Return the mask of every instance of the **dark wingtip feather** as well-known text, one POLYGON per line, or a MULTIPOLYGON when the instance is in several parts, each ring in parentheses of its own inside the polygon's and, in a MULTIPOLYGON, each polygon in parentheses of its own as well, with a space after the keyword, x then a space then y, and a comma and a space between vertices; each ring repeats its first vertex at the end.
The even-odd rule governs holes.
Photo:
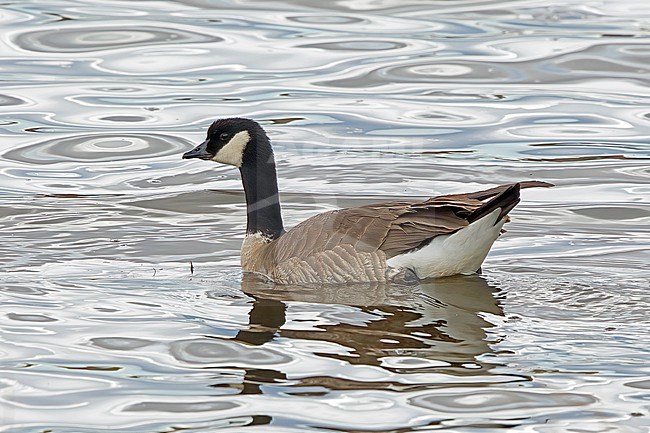
POLYGON ((509 186, 503 191, 477 209, 467 218, 468 222, 471 223, 480 219, 489 214, 498 208, 501 208, 500 214, 497 220, 498 222, 507 215, 520 201, 520 183, 516 183, 509 186))
MULTIPOLYGON (((480 200, 485 200, 489 198, 493 197, 504 191, 510 187, 515 184, 507 184, 484 190, 465 194, 465 197, 480 200)), ((522 181, 518 183, 521 189, 527 188, 540 187, 554 187, 555 185, 551 183, 542 181, 522 181)))
POLYGON ((545 187, 555 187, 556 185, 552 183, 543 181, 538 181, 534 180, 536 181, 523 181, 519 182, 521 188, 545 187))

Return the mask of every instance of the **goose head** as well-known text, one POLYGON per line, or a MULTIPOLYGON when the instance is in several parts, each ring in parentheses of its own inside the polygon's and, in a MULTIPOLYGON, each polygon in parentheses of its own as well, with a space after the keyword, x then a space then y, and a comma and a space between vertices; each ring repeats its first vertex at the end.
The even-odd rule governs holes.
POLYGON ((195 158, 217 162, 241 168, 245 161, 257 153, 259 146, 270 146, 267 136, 261 126, 253 120, 244 118, 227 118, 217 120, 211 124, 207 132, 206 140, 193 149, 183 154, 183 159, 191 159, 195 158))

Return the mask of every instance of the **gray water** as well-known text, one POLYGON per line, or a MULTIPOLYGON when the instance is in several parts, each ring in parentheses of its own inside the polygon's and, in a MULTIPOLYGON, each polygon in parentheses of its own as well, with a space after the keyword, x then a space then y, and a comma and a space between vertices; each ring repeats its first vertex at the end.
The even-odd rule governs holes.
POLYGON ((650 199, 650 4, 645 0, 416 1, 412 0, 264 1, 4 1, 0 16, 0 432, 169 432, 173 431, 346 432, 650 432, 650 296, 648 290, 650 199), (359 285, 323 288, 276 288, 242 277, 238 262, 246 216, 238 171, 204 161, 182 161, 179 156, 201 140, 213 118, 250 116, 263 123, 275 145, 286 226, 325 210, 399 197, 421 197, 482 189, 503 183, 534 179, 556 183, 556 188, 525 190, 506 233, 495 245, 480 276, 449 278, 410 288, 359 285))

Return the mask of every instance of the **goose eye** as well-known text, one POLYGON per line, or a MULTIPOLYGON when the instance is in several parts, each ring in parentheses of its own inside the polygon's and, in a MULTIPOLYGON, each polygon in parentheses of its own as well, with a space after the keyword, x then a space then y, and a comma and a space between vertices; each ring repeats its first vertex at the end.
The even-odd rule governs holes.
POLYGON ((228 140, 230 136, 229 134, 224 132, 219 135, 219 139, 223 141, 224 141, 228 140))

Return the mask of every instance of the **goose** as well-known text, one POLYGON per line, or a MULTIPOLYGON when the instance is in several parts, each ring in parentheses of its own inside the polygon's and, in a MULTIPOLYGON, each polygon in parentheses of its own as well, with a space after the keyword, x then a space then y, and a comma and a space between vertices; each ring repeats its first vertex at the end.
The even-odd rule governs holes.
POLYGON ((201 159, 239 167, 245 195, 247 210, 246 234, 241 249, 241 265, 244 272, 258 274, 279 285, 293 284, 388 283, 412 283, 425 279, 478 272, 492 245, 500 235, 509 213, 520 201, 520 188, 554 186, 542 181, 528 181, 502 185, 478 192, 445 195, 422 200, 399 200, 328 211, 308 218, 286 232, 283 225, 273 149, 265 131, 255 120, 244 118, 225 118, 214 121, 209 127, 205 141, 183 155, 182 159, 201 159))

